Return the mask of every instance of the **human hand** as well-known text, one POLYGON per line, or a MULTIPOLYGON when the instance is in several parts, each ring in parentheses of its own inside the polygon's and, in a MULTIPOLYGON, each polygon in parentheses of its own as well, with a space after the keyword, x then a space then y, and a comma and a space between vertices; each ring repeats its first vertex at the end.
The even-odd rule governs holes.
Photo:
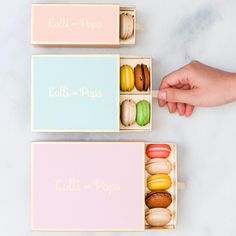
POLYGON ((160 107, 167 105, 170 113, 178 111, 179 115, 191 116, 195 106, 207 107, 220 105, 228 103, 234 101, 236 98, 236 74, 234 73, 227 72, 205 65, 197 61, 192 61, 192 62, 177 70, 171 73, 164 77, 161 83, 158 94, 158 102, 160 107))

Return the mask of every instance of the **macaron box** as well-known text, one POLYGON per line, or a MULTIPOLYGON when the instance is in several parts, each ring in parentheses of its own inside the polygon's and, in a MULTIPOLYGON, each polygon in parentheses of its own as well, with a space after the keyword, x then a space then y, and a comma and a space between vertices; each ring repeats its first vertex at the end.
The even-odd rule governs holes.
POLYGON ((135 44, 136 18, 135 7, 131 6, 122 6, 115 4, 74 4, 32 4, 31 19, 31 40, 32 44, 42 46, 55 46, 59 45, 70 46, 85 46, 106 47, 135 44))
POLYGON ((32 146, 31 181, 31 226, 33 231, 137 231, 167 229, 172 229, 176 227, 177 209, 177 156, 175 144, 162 144, 138 142, 33 142, 32 146))
POLYGON ((47 132, 108 132, 131 131, 150 131, 152 127, 152 68, 151 57, 145 56, 96 55, 32 55, 31 104, 31 119, 32 131, 47 132))

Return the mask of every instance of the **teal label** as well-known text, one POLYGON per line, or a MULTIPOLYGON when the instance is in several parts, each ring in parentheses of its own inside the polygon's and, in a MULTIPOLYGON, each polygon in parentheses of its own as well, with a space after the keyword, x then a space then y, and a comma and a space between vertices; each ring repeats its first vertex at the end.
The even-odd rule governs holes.
POLYGON ((94 56, 33 56, 32 63, 32 129, 38 131, 114 131, 119 131, 119 57, 115 55, 113 56, 94 56))

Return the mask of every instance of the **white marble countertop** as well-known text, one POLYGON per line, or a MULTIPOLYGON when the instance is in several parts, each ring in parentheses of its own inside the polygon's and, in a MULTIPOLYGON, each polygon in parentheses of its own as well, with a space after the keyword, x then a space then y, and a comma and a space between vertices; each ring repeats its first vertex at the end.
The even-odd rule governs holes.
MULTIPOLYGON (((30 57, 32 53, 117 53, 126 54, 149 55, 153 56, 154 87, 157 88, 162 77, 169 72, 188 62, 193 58, 216 67, 231 71, 236 71, 236 0, 164 0, 152 0, 146 1, 122 0, 120 3, 137 5, 137 20, 145 26, 145 31, 137 33, 137 41, 136 46, 117 49, 91 49, 35 48, 30 45, 30 8, 31 0, 9 0, 1 3, 0 26, 0 109, 0 142, 0 235, 9 236, 42 235, 49 235, 53 233, 31 233, 30 228, 30 142, 36 140, 141 140, 163 142, 168 141, 177 143, 179 147, 178 155, 178 172, 179 180, 185 181, 187 185, 185 191, 179 191, 178 206, 178 224, 176 230, 153 232, 147 234, 170 235, 215 235, 236 235, 236 205, 234 201, 236 193, 236 155, 236 102, 222 107, 207 109, 197 109, 190 118, 184 118, 177 115, 170 115, 166 109, 159 109, 154 103, 154 130, 150 133, 94 134, 65 134, 33 134, 30 130, 30 57)), ((115 233, 81 233, 55 233, 52 235, 114 235, 115 233)), ((62 0, 52 1, 47 2, 67 2, 62 0)), ((111 0, 106 2, 120 2, 111 0)), ((46 2, 39 0, 33 2, 46 2)))

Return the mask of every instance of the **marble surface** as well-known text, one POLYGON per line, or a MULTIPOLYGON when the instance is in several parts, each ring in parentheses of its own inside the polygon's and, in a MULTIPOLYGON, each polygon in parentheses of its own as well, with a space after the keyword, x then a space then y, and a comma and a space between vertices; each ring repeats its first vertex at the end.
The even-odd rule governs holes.
MULTIPOLYGON (((154 128, 152 133, 92 134, 68 134, 64 133, 56 134, 45 134, 31 133, 30 128, 30 57, 32 53, 117 53, 126 54, 149 55, 153 56, 154 87, 157 88, 163 76, 193 59, 197 59, 205 63, 230 71, 236 71, 236 13, 236 0, 164 0, 151 0, 147 1, 121 0, 121 3, 133 4, 137 6, 137 20, 145 26, 145 31, 137 33, 137 43, 135 47, 128 47, 117 49, 95 49, 33 48, 30 43, 30 0, 11 0, 1 2, 0 27, 0 132, 0 234, 5 236, 48 235, 52 233, 30 232, 30 142, 36 140, 141 140, 163 142, 168 141, 177 143, 179 147, 178 166, 178 178, 186 183, 186 190, 179 191, 178 212, 178 224, 176 230, 142 233, 137 234, 142 235, 202 235, 236 235, 235 217, 236 205, 234 201, 236 193, 236 166, 236 137, 236 103, 216 108, 197 109, 191 118, 184 118, 177 115, 170 115, 166 109, 160 109, 154 104, 154 128)), ((53 233, 61 236, 76 235, 127 235, 123 233, 77 233, 53 233)), ((62 0, 52 1, 47 2, 68 2, 62 0)), ((46 2, 39 0, 33 2, 46 2)), ((105 2, 118 2, 110 0, 105 2)))

